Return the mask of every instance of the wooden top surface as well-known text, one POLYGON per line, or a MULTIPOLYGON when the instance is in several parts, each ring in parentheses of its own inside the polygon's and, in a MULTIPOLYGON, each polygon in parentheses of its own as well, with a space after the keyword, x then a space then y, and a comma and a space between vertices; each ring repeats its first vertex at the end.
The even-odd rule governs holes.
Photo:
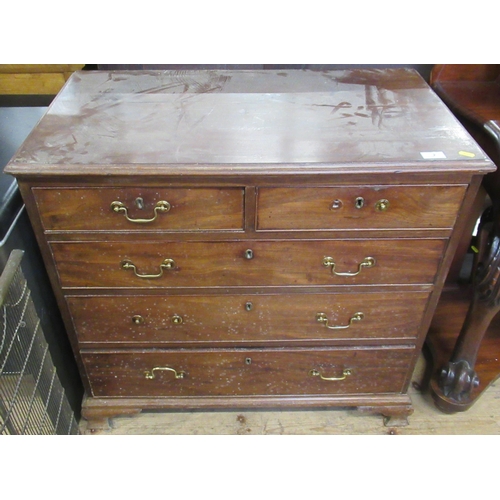
POLYGON ((358 69, 334 71, 291 70, 233 71, 210 70, 198 71, 82 71, 74 73, 5 170, 13 175, 100 174, 133 174, 137 171, 170 174, 243 173, 349 171, 428 171, 457 169, 484 172, 494 170, 494 166, 418 73, 410 69, 358 69))
POLYGON ((462 115, 472 120, 478 124, 483 125, 490 121, 500 121, 500 78, 495 81, 484 81, 480 82, 472 81, 451 81, 439 82, 436 87, 437 92, 443 97, 450 106, 462 115))

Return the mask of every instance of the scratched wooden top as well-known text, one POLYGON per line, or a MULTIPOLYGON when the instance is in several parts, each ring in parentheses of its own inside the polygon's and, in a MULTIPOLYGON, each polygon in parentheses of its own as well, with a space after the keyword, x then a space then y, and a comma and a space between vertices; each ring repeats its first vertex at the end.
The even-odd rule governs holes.
POLYGON ((330 71, 295 70, 230 71, 218 70, 190 71, 82 71, 74 73, 5 170, 15 175, 94 174, 126 174, 138 171, 171 174, 239 173, 278 172, 315 172, 364 169, 390 171, 441 170, 460 169, 485 172, 493 170, 494 166, 418 73, 409 69, 358 69, 330 71))

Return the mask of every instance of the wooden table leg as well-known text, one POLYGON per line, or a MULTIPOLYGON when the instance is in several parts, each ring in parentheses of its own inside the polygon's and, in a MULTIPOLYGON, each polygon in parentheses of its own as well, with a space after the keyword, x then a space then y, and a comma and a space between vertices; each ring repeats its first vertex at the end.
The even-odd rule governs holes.
POLYGON ((464 411, 469 408, 480 393, 476 389, 480 387, 481 382, 475 366, 478 354, 484 337, 493 319, 500 310, 500 232, 497 216, 494 229, 488 243, 487 256, 483 262, 479 264, 473 287, 473 297, 464 322, 449 361, 439 369, 431 383, 431 388, 437 407, 446 412, 464 411))

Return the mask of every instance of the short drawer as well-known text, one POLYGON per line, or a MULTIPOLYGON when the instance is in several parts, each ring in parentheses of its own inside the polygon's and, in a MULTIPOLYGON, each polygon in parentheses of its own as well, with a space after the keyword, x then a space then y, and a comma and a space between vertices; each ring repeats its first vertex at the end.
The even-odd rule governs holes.
POLYGON ((166 296, 162 295, 136 296, 71 296, 66 298, 80 344, 90 343, 135 345, 158 344, 174 345, 257 344, 273 345, 296 341, 301 342, 334 343, 339 340, 352 339, 357 341, 381 339, 394 342, 416 338, 421 319, 428 300, 428 292, 384 293, 374 293, 259 295, 166 296))
POLYGON ((44 229, 48 231, 111 231, 152 230, 175 231, 230 230, 239 230, 243 228, 244 211, 243 206, 243 188, 195 188, 191 189, 175 188, 170 189, 150 188, 99 188, 34 188, 33 193, 36 200, 44 229))
POLYGON ((380 186, 297 188, 261 188, 258 192, 257 227, 260 230, 322 230, 397 229, 418 228, 422 229, 443 228, 452 228, 467 188, 463 185, 452 185, 420 186, 380 186))
POLYGON ((136 244, 128 242, 52 242, 51 247, 62 287, 133 288, 287 286, 343 285, 360 284, 433 284, 446 240, 436 239, 371 240, 307 240, 180 242, 141 242, 136 244))
POLYGON ((355 394, 401 393, 414 355, 414 348, 397 348, 320 349, 258 350, 199 350, 111 351, 107 352, 85 351, 81 353, 92 391, 94 397, 169 397, 200 396, 290 395, 355 394))

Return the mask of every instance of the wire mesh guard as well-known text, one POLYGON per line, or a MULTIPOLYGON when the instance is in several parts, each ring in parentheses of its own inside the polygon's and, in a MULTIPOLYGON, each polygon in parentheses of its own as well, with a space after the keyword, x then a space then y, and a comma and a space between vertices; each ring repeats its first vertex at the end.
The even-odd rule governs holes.
POLYGON ((0 434, 6 435, 13 434, 18 435, 79 434, 78 425, 54 366, 28 286, 20 265, 24 251, 13 249, 0 279, 0 434))

